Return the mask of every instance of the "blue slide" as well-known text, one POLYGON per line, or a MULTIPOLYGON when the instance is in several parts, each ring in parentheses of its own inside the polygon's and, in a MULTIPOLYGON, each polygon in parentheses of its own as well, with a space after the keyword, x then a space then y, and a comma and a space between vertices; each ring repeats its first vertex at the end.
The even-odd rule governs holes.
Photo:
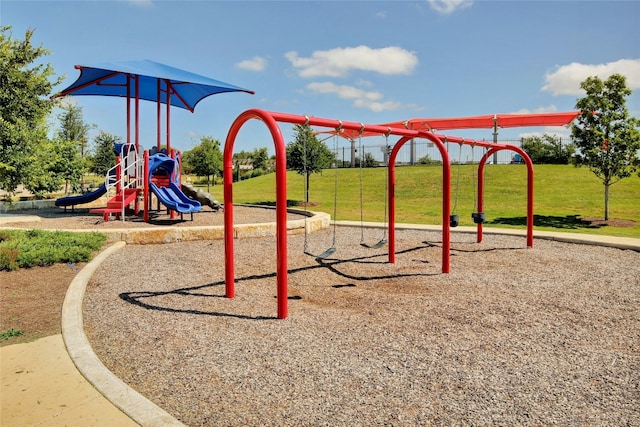
POLYGON ((150 190, 156 195, 160 202, 168 208, 181 213, 188 213, 199 212, 201 209, 201 205, 198 201, 188 198, 174 182, 171 182, 169 187, 159 187, 153 183, 150 183, 150 190))
POLYGON ((72 206, 89 203, 96 200, 102 196, 107 192, 106 183, 104 183, 94 191, 85 194, 74 196, 69 196, 60 198, 55 201, 55 206, 61 207, 65 207, 72 206))
POLYGON ((168 187, 159 187, 150 181, 150 189, 156 196, 161 203, 170 209, 180 213, 189 213, 198 212, 202 209, 200 202, 189 198, 181 190, 173 178, 176 165, 176 161, 163 153, 159 153, 149 157, 149 175, 156 173, 169 176, 171 179, 168 187))
MULTIPOLYGON (((55 202, 55 206, 64 207, 72 206, 89 203, 94 201, 107 193, 106 181, 92 192, 80 195, 63 197, 56 200, 55 202)), ((110 170, 108 178, 112 184, 115 182, 115 170, 110 170)), ((122 149, 123 144, 116 144, 114 149, 117 156, 122 149)))

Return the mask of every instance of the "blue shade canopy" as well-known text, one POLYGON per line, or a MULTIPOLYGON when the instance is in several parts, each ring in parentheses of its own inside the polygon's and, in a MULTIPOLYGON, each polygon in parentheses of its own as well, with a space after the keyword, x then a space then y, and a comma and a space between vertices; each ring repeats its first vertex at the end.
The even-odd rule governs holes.
POLYGON ((167 104, 168 92, 171 106, 183 108, 193 112, 198 102, 208 96, 220 93, 231 92, 245 92, 254 95, 252 91, 223 82, 163 64, 148 60, 140 60, 98 64, 93 66, 75 65, 82 72, 76 81, 56 96, 75 95, 88 95, 111 96, 136 98, 136 79, 139 85, 137 98, 167 104))

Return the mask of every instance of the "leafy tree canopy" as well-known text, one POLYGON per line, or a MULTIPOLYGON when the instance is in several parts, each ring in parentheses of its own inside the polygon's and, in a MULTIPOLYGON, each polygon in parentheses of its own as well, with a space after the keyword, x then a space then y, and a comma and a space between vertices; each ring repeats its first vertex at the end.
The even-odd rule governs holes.
POLYGON ((259 148, 255 148, 253 152, 251 157, 253 162, 253 169, 260 169, 265 170, 269 169, 268 160, 269 160, 268 151, 267 147, 263 147, 259 148))
POLYGON ((268 150, 266 146, 254 149, 253 151, 248 151, 242 150, 233 154, 233 161, 251 161, 251 164, 254 170, 271 171, 272 168, 269 162, 270 158, 268 154, 268 150))
POLYGON ((26 181, 34 181, 26 175, 34 170, 34 165, 30 164, 37 158, 35 153, 39 145, 47 143, 47 134, 46 121, 56 103, 50 97, 53 87, 61 82, 63 78, 49 80, 54 74, 53 68, 48 64, 32 65, 50 52, 45 48, 33 46, 31 42, 34 30, 27 30, 23 41, 14 39, 10 26, 2 26, 0 32, 0 188, 10 193, 14 192, 18 186, 26 181))
POLYGON ((78 146, 81 156, 85 156, 89 142, 88 133, 93 126, 84 122, 81 106, 70 104, 66 104, 62 106, 62 113, 59 114, 58 118, 61 126, 57 133, 58 138, 74 142, 78 146))
POLYGON ((329 168, 335 159, 335 155, 325 144, 318 140, 310 126, 306 125, 294 125, 295 140, 289 143, 286 148, 287 158, 287 168, 293 170, 302 175, 307 174, 320 173, 324 169, 329 168))
POLYGON ((305 196, 307 203, 309 200, 309 185, 310 175, 316 173, 321 173, 323 169, 329 168, 335 160, 335 153, 330 150, 326 145, 317 139, 309 125, 294 125, 295 140, 289 143, 286 148, 287 162, 287 168, 295 171, 299 174, 305 176, 306 183, 305 188, 305 196))
POLYGON ((215 176, 221 174, 222 170, 222 159, 221 142, 209 136, 203 136, 199 145, 184 153, 183 160, 187 169, 198 176, 206 176, 208 185, 210 181, 209 177, 213 176, 215 181, 215 176))
POLYGON ((575 145, 571 143, 567 143, 563 144, 561 138, 547 134, 544 135, 524 138, 522 142, 522 149, 527 152, 533 163, 540 164, 568 164, 575 153, 575 145))
POLYGON ((94 138, 94 145, 91 166, 91 171, 99 175, 106 176, 107 172, 116 165, 116 161, 115 144, 121 142, 121 138, 106 132, 102 131, 94 138))
POLYGON ((640 132, 638 128, 640 121, 634 117, 630 117, 626 105, 626 99, 632 92, 626 85, 626 78, 619 74, 614 74, 604 81, 597 77, 590 77, 581 83, 581 88, 586 91, 586 96, 577 101, 576 106, 581 112, 572 127, 572 135, 578 151, 574 158, 576 166, 585 165, 603 182, 605 193, 605 210, 604 219, 609 220, 609 187, 620 180, 630 176, 637 168, 640 145, 640 132))

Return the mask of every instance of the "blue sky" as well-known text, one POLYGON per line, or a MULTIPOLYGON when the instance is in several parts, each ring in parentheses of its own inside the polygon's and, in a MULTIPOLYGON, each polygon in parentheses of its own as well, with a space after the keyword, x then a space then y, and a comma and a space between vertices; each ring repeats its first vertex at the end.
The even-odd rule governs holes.
MULTIPOLYGON (((73 66, 125 60, 150 59, 255 91, 255 95, 236 93, 214 95, 200 102, 193 114, 180 109, 171 110, 171 145, 186 151, 198 143, 200 136, 211 136, 223 142, 235 117, 250 108, 374 124, 420 117, 453 117, 499 113, 551 112, 573 110, 577 99, 585 95, 578 86, 588 76, 597 75, 604 79, 614 72, 626 75, 628 85, 634 92, 627 104, 632 115, 640 118, 640 1, 499 1, 479 0, 391 1, 34 1, 0 0, 0 24, 13 26, 13 38, 23 39, 26 28, 35 29, 33 41, 52 51, 44 60, 53 66, 57 74, 67 76, 58 91, 73 83, 80 73, 73 66)), ((72 101, 82 106, 85 121, 106 132, 126 137, 125 100, 102 97, 77 96, 72 101)), ((266 146, 273 152, 271 140, 263 124, 253 120, 242 129, 235 147, 246 150, 266 146)), ((147 148, 156 144, 155 104, 142 103, 141 144, 147 148)), ((500 139, 510 139, 546 131, 568 136, 568 129, 501 129, 500 139)), ((491 130, 452 131, 448 134, 491 140, 491 130)), ((289 125, 282 126, 286 141, 292 139, 289 125)))

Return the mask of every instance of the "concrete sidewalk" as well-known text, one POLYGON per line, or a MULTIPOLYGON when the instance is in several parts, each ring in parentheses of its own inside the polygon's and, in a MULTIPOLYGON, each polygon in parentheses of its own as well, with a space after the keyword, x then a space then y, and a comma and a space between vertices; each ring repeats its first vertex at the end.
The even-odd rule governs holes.
POLYGON ((66 426, 101 427, 112 426, 139 426, 132 419, 116 407, 93 387, 80 373, 70 358, 63 341, 62 335, 58 334, 29 343, 12 345, 0 348, 1 386, 1 400, 0 423, 3 427, 45 426, 49 427, 66 426))

